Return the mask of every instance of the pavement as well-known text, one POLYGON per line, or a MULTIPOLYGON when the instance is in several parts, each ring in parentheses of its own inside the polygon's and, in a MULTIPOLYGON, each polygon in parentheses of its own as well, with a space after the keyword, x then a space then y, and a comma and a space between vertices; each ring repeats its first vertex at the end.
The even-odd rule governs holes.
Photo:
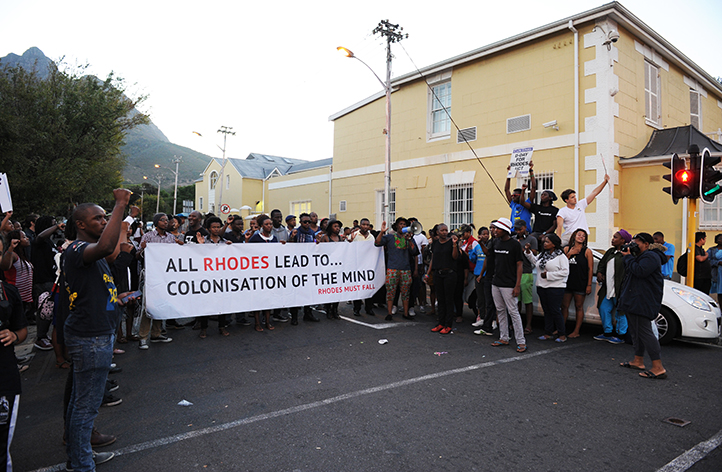
MULTIPOLYGON (((341 303, 342 320, 300 321, 298 326, 276 323, 273 331, 254 332, 253 326, 229 326, 230 337, 220 336, 212 320, 205 340, 190 328, 168 331, 173 343, 151 345, 149 351, 138 350, 136 342, 119 346, 127 351, 114 359, 124 371, 111 376, 119 382, 122 405, 102 408, 95 424, 102 433, 118 435, 117 442, 99 451, 114 451, 117 457, 97 469, 102 472, 146 470, 179 472, 188 470, 291 471, 549 471, 722 471, 722 382, 720 376, 722 349, 714 344, 675 342, 661 349, 669 379, 646 380, 618 364, 632 358, 632 347, 592 340, 599 328, 585 325, 581 337, 562 344, 536 339, 542 333, 541 320, 535 320, 533 335, 527 337, 529 350, 521 355, 512 347, 490 347, 495 337, 473 335, 471 312, 450 336, 431 333, 435 317, 419 313, 414 321, 403 320, 398 314, 390 324, 381 315, 353 317, 350 306, 341 303), (671 417, 691 422, 683 428, 663 421, 671 417)), ((68 370, 56 369, 53 352, 37 352, 24 374, 18 424, 11 451, 16 470, 63 470, 66 458, 62 442, 62 395, 68 370)))

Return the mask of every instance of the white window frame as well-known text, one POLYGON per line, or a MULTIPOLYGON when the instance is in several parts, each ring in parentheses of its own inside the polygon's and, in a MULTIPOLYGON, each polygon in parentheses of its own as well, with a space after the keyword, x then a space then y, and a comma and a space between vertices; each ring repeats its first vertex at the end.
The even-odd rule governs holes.
MULTIPOLYGON (((536 181, 536 190, 535 201, 532 203, 540 204, 541 202, 540 197, 543 192, 547 190, 553 191, 554 187, 554 171, 547 171, 545 172, 533 173, 536 181)), ((517 181, 517 188, 521 188, 525 183, 530 189, 530 181, 528 177, 524 178, 518 176, 517 181)))
MULTIPOLYGON (((384 213, 385 189, 377 189, 376 192, 376 227, 379 229, 384 220, 384 213)), ((390 220, 387 224, 387 228, 390 228, 396 218, 396 188, 391 188, 390 191, 389 218, 390 220)))
POLYGON ((339 203, 339 212, 346 212, 347 210, 347 201, 345 200, 341 200, 339 203))
POLYGON ((645 104, 645 122, 652 127, 659 128, 662 126, 661 108, 661 90, 660 68, 656 65, 646 59, 644 62, 645 72, 644 76, 645 104), (656 107, 655 105, 656 98, 656 107))
POLYGON ((451 114, 452 86, 451 82, 452 70, 440 73, 428 79, 427 96, 427 142, 446 139, 450 139, 451 133, 451 114), (441 122, 445 123, 444 129, 434 132, 435 114, 438 118, 437 122, 441 122), (448 86, 448 94, 444 95, 441 92, 448 86), (435 99, 435 93, 438 97, 440 94, 443 101, 435 99), (445 105, 446 111, 441 105, 445 105))
POLYGON ((230 175, 226 175, 226 190, 230 189, 230 175))
POLYGON ((209 190, 215 190, 215 189, 217 185, 218 178, 218 174, 215 170, 210 173, 209 178, 209 190))
POLYGON ((473 183, 462 183, 448 184, 444 186, 445 210, 445 224, 452 230, 458 229, 461 225, 468 224, 472 224, 474 215, 473 204, 474 184, 473 183))
POLYGON ((702 129, 702 95, 698 91, 690 89, 690 124, 691 124, 701 131, 702 129), (695 99, 697 106, 697 112, 695 115, 693 108, 694 103, 695 99), (695 123, 695 118, 697 122, 695 123))
POLYGON ((301 213, 311 213, 311 206, 312 200, 302 200, 300 201, 293 201, 289 203, 289 214, 295 215, 299 219, 301 213))
POLYGON ((203 198, 201 195, 199 198, 199 210, 203 210, 203 198))

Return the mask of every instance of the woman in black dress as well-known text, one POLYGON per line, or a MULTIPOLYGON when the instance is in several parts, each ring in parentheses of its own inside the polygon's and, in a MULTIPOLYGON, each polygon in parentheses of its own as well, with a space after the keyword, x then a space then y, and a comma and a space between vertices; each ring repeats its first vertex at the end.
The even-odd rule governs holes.
POLYGON ((584 309, 583 307, 586 296, 591 293, 591 289, 593 269, 593 257, 592 252, 587 246, 588 236, 586 231, 582 229, 577 229, 571 236, 568 246, 564 248, 564 252, 569 260, 569 274, 562 304, 562 312, 566 323, 568 317, 570 302, 574 300, 576 316, 575 317, 575 329, 567 336, 570 338, 575 338, 579 337, 579 333, 584 316, 584 309))

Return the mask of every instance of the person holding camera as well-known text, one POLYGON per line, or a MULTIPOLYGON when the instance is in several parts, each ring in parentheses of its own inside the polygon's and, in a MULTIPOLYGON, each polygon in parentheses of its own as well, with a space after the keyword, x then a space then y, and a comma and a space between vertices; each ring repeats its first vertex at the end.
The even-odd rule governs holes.
POLYGON ((634 349, 634 361, 619 364, 623 367, 642 371, 639 375, 644 378, 655 379, 667 379, 667 373, 661 361, 661 350, 659 342, 652 329, 651 323, 655 320, 658 315, 661 305, 664 281, 661 271, 661 266, 666 260, 664 253, 664 247, 660 245, 653 245, 653 237, 648 233, 639 233, 632 238, 632 242, 621 249, 624 257, 625 277, 621 291, 618 309, 626 314, 634 349), (649 355, 652 361, 652 367, 647 371, 644 362, 645 350, 649 355))
POLYGON ((631 234, 623 229, 614 233, 611 241, 612 247, 607 250, 598 265, 597 274, 597 279, 601 286, 598 292, 597 305, 603 328, 603 333, 594 337, 595 340, 606 341, 613 344, 623 344, 628 328, 626 316, 617 309, 621 288, 625 275, 622 251, 632 240, 631 234), (617 336, 614 336, 614 328, 612 322, 613 316, 616 323, 617 336))

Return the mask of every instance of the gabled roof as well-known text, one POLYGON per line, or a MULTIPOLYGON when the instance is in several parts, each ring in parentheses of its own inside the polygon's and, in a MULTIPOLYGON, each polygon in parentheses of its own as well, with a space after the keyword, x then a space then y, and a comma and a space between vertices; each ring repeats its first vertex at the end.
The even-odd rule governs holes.
POLYGON ((672 154, 686 154, 691 144, 697 144, 700 150, 707 148, 712 152, 722 152, 722 144, 718 143, 702 133, 691 125, 659 130, 654 130, 647 144, 637 155, 630 157, 620 157, 619 161, 621 165, 654 160, 669 159, 672 154))
MULTIPOLYGON (((633 34, 641 38, 652 47, 666 60, 675 64, 710 90, 714 89, 722 96, 722 85, 710 75, 618 2, 615 1, 598 7, 482 47, 450 58, 420 69, 420 73, 415 71, 392 79, 391 84, 392 88, 465 64, 490 56, 549 35, 555 34, 561 31, 568 30, 569 26, 573 26, 604 18, 608 16, 633 34)), ((328 121, 333 121, 385 95, 384 92, 379 92, 330 116, 328 121)))
MULTIPOLYGON (((317 161, 309 161, 282 157, 257 153, 250 153, 246 159, 232 158, 227 158, 227 165, 233 166, 241 177, 251 179, 264 180, 268 178, 272 175, 284 175, 291 172, 295 172, 331 165, 332 159, 325 159, 317 161)), ((212 158, 220 167, 223 162, 221 158, 212 158)), ((203 174, 208 170, 207 166, 203 174)))

